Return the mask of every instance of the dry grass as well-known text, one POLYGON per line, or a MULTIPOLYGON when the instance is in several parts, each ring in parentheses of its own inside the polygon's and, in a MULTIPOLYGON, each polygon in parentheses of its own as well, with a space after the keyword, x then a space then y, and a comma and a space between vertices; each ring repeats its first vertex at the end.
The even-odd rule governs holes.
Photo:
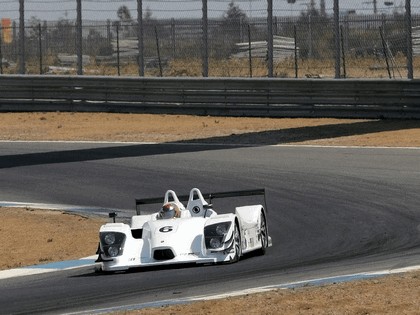
POLYGON ((189 315, 198 314, 215 315, 220 314, 275 315, 279 314, 286 315, 300 314, 321 315, 333 314, 344 315, 402 314, 411 315, 420 314, 420 272, 402 275, 398 275, 370 280, 336 284, 317 287, 307 287, 289 290, 276 290, 268 293, 250 294, 235 298, 230 298, 219 300, 198 302, 186 305, 165 306, 135 311, 113 313, 119 315, 133 315, 137 314, 150 315, 168 314, 177 315, 189 315))
MULTIPOLYGON (((366 57, 362 58, 350 57, 346 57, 345 64, 346 78, 389 78, 385 58, 366 57)), ((219 59, 209 58, 209 77, 250 77, 250 67, 248 59, 219 59)), ((298 78, 310 77, 331 78, 335 78, 335 63, 334 59, 298 59, 298 78)), ((170 61, 167 65, 163 67, 163 76, 168 77, 179 77, 183 76, 192 77, 202 77, 202 62, 201 58, 179 58, 170 61)), ((293 57, 279 62, 275 62, 273 71, 275 77, 284 78, 295 78, 295 63, 293 57)), ((91 75, 99 75, 114 76, 118 75, 118 71, 117 66, 102 65, 90 64, 84 68, 84 73, 91 75)), ((391 76, 397 78, 407 78, 406 62, 407 63, 405 56, 397 55, 393 62, 388 62, 396 68, 391 69, 391 76)), ((259 58, 252 58, 252 77, 267 77, 268 73, 266 60, 259 58)), ((125 76, 138 76, 139 70, 137 63, 133 62, 129 63, 122 62, 120 66, 120 75, 125 76)), ((27 74, 39 74, 39 69, 38 60, 30 60, 27 64, 27 74)), ((153 77, 161 76, 158 68, 146 68, 144 76, 153 77)), ((416 69, 420 69, 420 56, 415 56, 413 60, 414 74, 416 74, 416 69)), ((57 64, 57 61, 50 57, 43 61, 45 69, 50 65, 57 64)), ((76 74, 76 66, 74 65, 71 70, 65 71, 59 74, 67 74, 72 75, 76 74)), ((18 70, 14 68, 4 68, 4 74, 14 73, 18 70)), ((342 64, 341 74, 345 72, 342 64)))
POLYGON ((0 140, 84 140, 103 141, 166 142, 183 141, 199 139, 204 142, 219 143, 254 144, 284 144, 289 143, 302 144, 381 146, 420 146, 420 121, 416 120, 403 121, 393 120, 327 119, 240 118, 236 117, 189 116, 179 115, 116 114, 96 113, 53 113, 0 113, 0 140))
POLYGON ((99 227, 108 220, 101 218, 90 218, 80 215, 56 211, 51 211, 22 208, 6 208, 0 207, 0 220, 2 224, 0 228, 0 238, 6 248, 13 248, 13 250, 3 251, 0 263, 0 270, 25 266, 30 265, 74 259, 79 259, 83 257, 94 255, 98 244, 98 235, 99 227), (79 240, 83 240, 83 246, 78 246, 79 240))

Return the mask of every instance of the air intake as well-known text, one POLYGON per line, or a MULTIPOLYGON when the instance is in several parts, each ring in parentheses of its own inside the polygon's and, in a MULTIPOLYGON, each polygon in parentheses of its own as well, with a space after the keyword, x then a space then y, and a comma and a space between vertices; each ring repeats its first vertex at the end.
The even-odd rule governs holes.
POLYGON ((169 260, 174 258, 175 256, 171 249, 158 249, 160 250, 155 250, 154 253, 153 258, 156 260, 169 260))

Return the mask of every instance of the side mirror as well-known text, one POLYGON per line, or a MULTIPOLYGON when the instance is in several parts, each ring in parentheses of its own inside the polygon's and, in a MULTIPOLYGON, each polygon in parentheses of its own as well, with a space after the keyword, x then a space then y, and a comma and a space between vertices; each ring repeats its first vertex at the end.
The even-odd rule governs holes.
POLYGON ((112 212, 110 213, 109 214, 109 218, 112 218, 113 219, 113 223, 117 222, 116 221, 115 217, 116 218, 117 217, 117 213, 116 212, 112 212))

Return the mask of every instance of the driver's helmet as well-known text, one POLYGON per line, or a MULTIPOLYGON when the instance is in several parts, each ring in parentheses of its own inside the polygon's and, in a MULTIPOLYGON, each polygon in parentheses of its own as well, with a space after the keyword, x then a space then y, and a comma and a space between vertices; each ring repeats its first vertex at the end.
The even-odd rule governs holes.
POLYGON ((171 202, 169 203, 164 204, 159 212, 158 217, 160 219, 164 219, 179 218, 180 216, 180 210, 178 206, 174 203, 171 202))

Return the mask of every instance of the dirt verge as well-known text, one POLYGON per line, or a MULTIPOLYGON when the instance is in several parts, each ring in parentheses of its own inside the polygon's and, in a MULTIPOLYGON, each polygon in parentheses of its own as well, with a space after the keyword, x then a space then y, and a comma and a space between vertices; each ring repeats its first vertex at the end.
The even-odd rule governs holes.
POLYGON ((98 232, 101 225, 108 221, 107 219, 98 217, 87 216, 66 212, 24 208, 16 208, 0 207, 0 221, 2 225, 0 229, 0 238, 7 248, 12 248, 13 250, 3 252, 0 264, 0 270, 67 260, 78 259, 89 256, 94 255, 98 244, 98 232), (75 246, 75 240, 83 240, 83 246, 75 246))
POLYGON ((371 146, 420 146, 420 120, 390 120, 314 119, 241 118, 227 117, 164 115, 159 115, 68 113, 0 113, 0 140, 44 140, 93 141, 158 142, 195 141, 211 143, 228 143, 261 145, 276 144, 311 144, 334 145, 371 146))

